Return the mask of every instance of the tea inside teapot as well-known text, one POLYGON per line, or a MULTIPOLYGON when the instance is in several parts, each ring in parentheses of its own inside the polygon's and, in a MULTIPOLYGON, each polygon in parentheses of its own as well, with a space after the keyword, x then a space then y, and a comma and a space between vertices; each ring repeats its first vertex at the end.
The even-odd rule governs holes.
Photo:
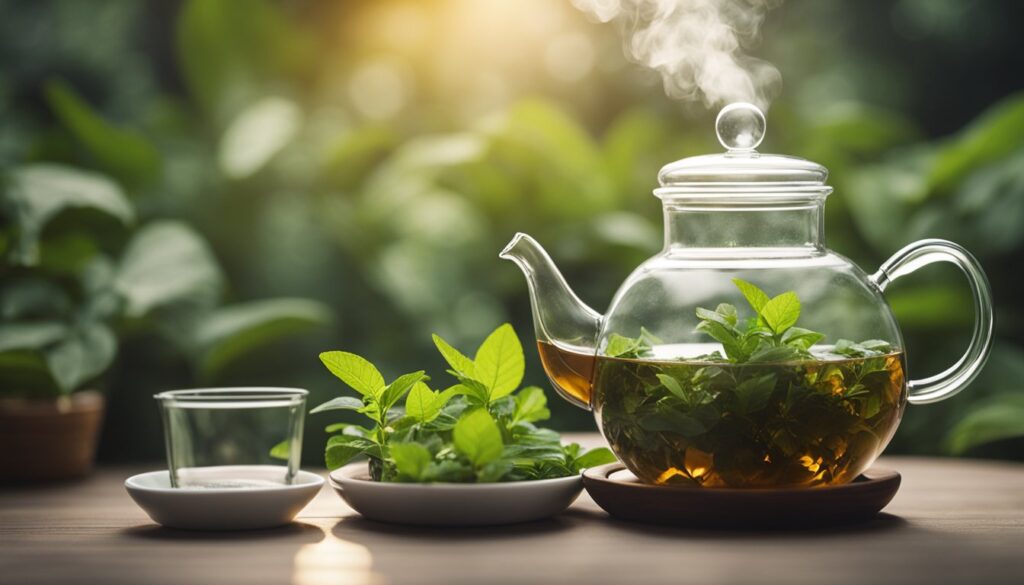
POLYGON ((760 313, 745 322, 733 305, 721 305, 714 311, 698 309, 703 318, 700 326, 722 339, 722 344, 665 344, 644 329, 639 338, 612 337, 603 355, 588 355, 547 342, 538 343, 541 358, 551 380, 561 393, 574 395, 592 405, 600 428, 615 453, 641 480, 657 484, 715 487, 782 487, 826 485, 851 481, 876 458, 896 430, 907 400, 904 353, 881 340, 857 343, 842 340, 831 346, 814 346, 824 335, 796 327, 798 312, 776 327, 760 313))

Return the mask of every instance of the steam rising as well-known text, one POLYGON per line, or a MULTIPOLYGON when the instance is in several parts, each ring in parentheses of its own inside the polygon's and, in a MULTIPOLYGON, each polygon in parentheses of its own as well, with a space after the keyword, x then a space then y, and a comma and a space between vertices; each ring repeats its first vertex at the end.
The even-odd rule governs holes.
POLYGON ((782 0, 571 0, 575 6, 601 22, 618 21, 625 34, 625 52, 630 59, 654 69, 661 74, 666 93, 672 98, 691 101, 702 100, 706 106, 718 106, 737 101, 752 102, 765 110, 781 85, 781 74, 769 63, 743 55, 743 49, 758 39, 758 31, 767 11, 781 4, 782 0))

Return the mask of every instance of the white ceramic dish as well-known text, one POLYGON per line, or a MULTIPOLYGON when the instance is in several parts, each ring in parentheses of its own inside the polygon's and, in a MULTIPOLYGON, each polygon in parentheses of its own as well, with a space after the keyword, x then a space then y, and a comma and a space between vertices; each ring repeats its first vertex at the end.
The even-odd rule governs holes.
POLYGON ((445 483, 427 484, 383 483, 371 480, 366 462, 348 464, 329 475, 331 486, 352 508, 368 519, 391 523, 446 526, 469 526, 511 524, 541 519, 560 513, 569 507, 581 493, 583 487, 581 475, 544 480, 498 483, 470 484, 445 483))
MULTIPOLYGON (((168 527, 198 530, 244 530, 274 527, 290 523, 295 517, 318 493, 325 480, 312 472, 299 471, 293 484, 263 485, 255 487, 171 488, 168 470, 137 474, 125 480, 125 487, 132 498, 149 516, 154 522, 168 527)), ((242 471, 246 477, 259 477, 263 472, 269 477, 280 477, 280 466, 226 466, 222 468, 208 468, 213 480, 218 473, 226 480, 242 471)))

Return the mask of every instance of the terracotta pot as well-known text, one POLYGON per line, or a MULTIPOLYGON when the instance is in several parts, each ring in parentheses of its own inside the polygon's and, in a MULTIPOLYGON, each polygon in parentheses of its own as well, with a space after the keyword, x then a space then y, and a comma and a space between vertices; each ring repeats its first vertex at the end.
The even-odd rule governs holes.
POLYGON ((86 475, 92 469, 104 411, 104 398, 99 392, 87 391, 53 400, 0 399, 0 481, 34 481, 68 479, 86 475))

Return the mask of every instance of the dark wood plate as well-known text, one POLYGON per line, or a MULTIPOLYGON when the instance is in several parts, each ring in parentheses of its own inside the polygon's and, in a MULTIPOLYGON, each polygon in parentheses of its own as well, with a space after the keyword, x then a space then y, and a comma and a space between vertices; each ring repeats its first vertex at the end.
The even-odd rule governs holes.
POLYGON ((706 528, 765 528, 776 529, 833 526, 870 520, 890 502, 899 488, 902 476, 896 471, 879 468, 871 468, 849 484, 816 488, 768 489, 691 488, 658 486, 642 483, 619 462, 588 469, 584 473, 584 486, 596 503, 611 515, 619 518, 642 522, 706 528))

